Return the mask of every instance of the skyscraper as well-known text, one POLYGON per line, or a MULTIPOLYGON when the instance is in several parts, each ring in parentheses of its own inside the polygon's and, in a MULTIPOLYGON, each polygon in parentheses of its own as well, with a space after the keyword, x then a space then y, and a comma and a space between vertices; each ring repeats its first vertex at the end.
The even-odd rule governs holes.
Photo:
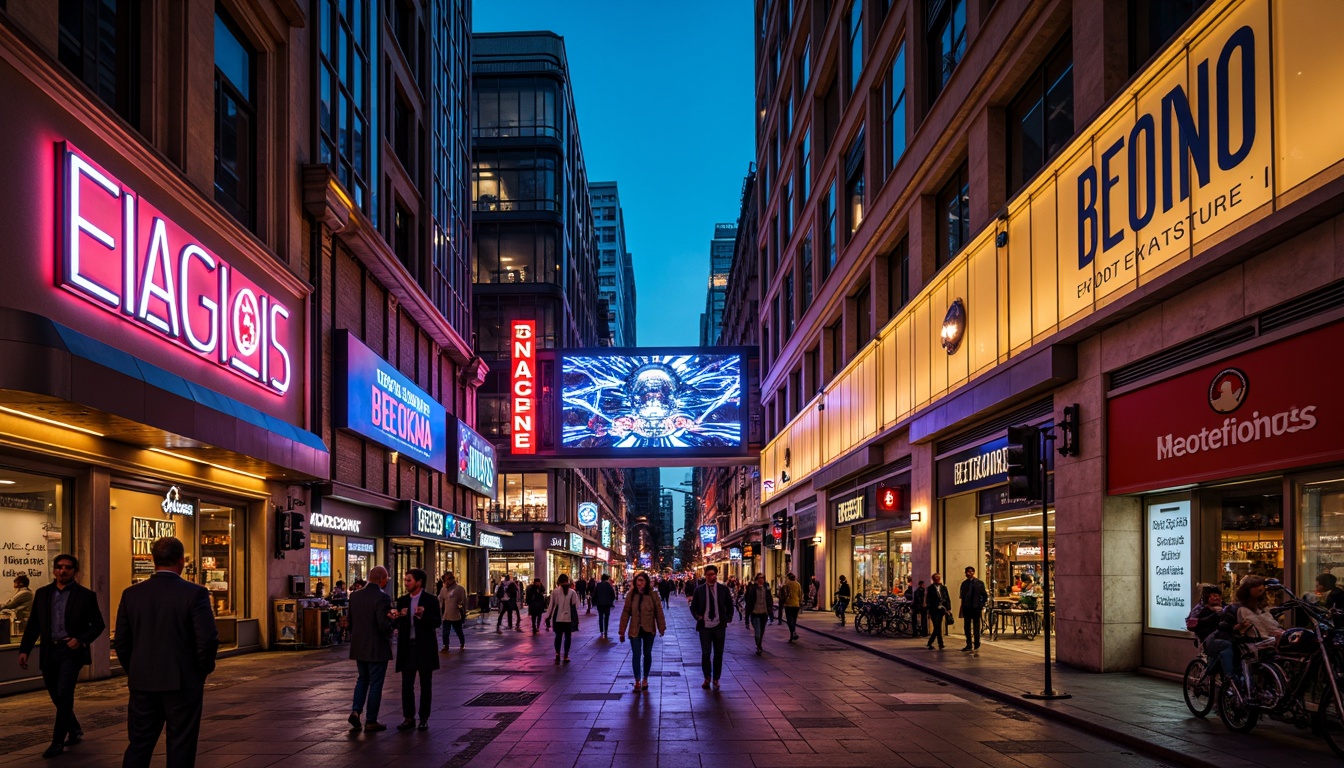
POLYGON ((636 343, 634 270, 631 255, 627 249, 623 214, 616 182, 595 182, 590 185, 599 259, 598 278, 600 299, 606 302, 607 318, 611 330, 610 345, 618 347, 634 347, 636 343))
POLYGON ((705 346, 714 345, 719 342, 719 331, 722 321, 727 287, 733 259, 737 229, 737 225, 732 223, 716 223, 714 236, 710 243, 711 268, 707 286, 706 309, 700 319, 700 345, 705 346))

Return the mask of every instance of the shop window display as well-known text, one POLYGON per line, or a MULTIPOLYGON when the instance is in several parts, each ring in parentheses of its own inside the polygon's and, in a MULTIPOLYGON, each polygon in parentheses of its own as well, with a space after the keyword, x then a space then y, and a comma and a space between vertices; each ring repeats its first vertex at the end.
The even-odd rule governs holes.
POLYGON ((489 560, 490 591, 492 597, 495 589, 501 581, 506 573, 525 585, 530 585, 534 577, 535 563, 534 555, 529 552, 524 554, 505 554, 491 553, 489 560))
POLYGON ((500 489, 499 500, 495 503, 483 497, 478 497, 478 509, 488 513, 486 518, 490 523, 547 522, 548 508, 547 472, 537 473, 511 474, 500 475, 496 487, 500 489))
MULTIPOLYGON (((1042 572, 1042 538, 1041 515, 1037 512, 1002 514, 983 519, 981 523, 986 551, 985 581, 991 596, 1017 602, 1021 600, 1024 592, 1035 602, 1041 598, 1042 572)), ((1048 561, 1051 571, 1050 584, 1054 583, 1055 549, 1053 536, 1055 531, 1055 513, 1053 509, 1048 512, 1046 524, 1052 540, 1048 561)))
POLYGON ((69 542, 63 539, 63 524, 66 518, 65 506, 67 499, 64 486, 60 480, 52 478, 0 469, 0 550, 5 554, 0 566, 0 647, 17 644, 20 639, 31 609, 31 594, 51 580, 52 562, 57 555, 69 549, 69 542), (28 580, 28 586, 23 586, 21 576, 28 580))
POLYGON ((1302 595, 1311 595, 1315 590, 1317 576, 1329 573, 1344 582, 1344 472, 1337 472, 1328 475, 1301 479, 1295 483, 1296 505, 1298 520, 1300 558, 1297 579, 1297 592, 1302 595))
POLYGON ((1202 501, 1204 509, 1221 509, 1220 540, 1220 580, 1226 595, 1244 577, 1251 574, 1282 580, 1284 576, 1284 536, 1282 482, 1276 479, 1212 488, 1204 493, 1202 501))

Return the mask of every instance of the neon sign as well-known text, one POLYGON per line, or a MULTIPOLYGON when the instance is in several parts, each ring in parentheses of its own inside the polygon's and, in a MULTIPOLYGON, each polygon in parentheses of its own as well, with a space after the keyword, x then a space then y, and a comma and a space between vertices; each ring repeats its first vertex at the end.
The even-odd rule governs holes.
POLYGON ((586 501, 578 504, 578 521, 580 526, 587 527, 594 527, 598 524, 599 510, 598 505, 594 502, 586 501))
POLYGON ((293 370, 290 355, 284 344, 291 312, 278 297, 271 296, 169 219, 157 209, 66 142, 58 174, 61 199, 58 286, 142 329, 161 337, 274 394, 285 395, 291 386, 293 370))
POLYGON ((535 345, 535 320, 515 320, 511 324, 512 352, 511 379, 512 405, 512 424, 511 453, 516 454, 536 454, 535 387, 536 374, 535 345))
POLYGON ((335 343, 336 405, 334 411, 335 427, 352 431, 433 469, 443 472, 447 471, 447 413, 445 407, 390 364, 345 330, 337 330, 335 343))
POLYGON ((457 424, 458 452, 457 483, 491 499, 496 498, 496 463, 494 446, 458 417, 457 424))

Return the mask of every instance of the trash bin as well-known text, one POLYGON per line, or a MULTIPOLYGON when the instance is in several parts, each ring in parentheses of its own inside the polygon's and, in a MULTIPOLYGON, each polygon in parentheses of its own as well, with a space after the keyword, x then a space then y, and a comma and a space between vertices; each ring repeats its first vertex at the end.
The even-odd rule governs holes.
POLYGON ((299 608, 299 601, 294 599, 275 599, 273 603, 273 642, 276 647, 293 648, 303 648, 303 615, 299 608))

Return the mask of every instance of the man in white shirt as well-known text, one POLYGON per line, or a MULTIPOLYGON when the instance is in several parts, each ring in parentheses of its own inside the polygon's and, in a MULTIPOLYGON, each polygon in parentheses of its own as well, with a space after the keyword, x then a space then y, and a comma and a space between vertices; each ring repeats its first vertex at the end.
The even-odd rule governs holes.
POLYGON ((726 641, 726 630, 732 619, 734 608, 730 589, 717 583, 717 566, 709 565, 704 568, 705 583, 695 590, 691 603, 691 612, 697 622, 702 654, 702 669, 705 678, 702 688, 707 689, 711 687, 718 691, 723 665, 723 657, 726 641))

